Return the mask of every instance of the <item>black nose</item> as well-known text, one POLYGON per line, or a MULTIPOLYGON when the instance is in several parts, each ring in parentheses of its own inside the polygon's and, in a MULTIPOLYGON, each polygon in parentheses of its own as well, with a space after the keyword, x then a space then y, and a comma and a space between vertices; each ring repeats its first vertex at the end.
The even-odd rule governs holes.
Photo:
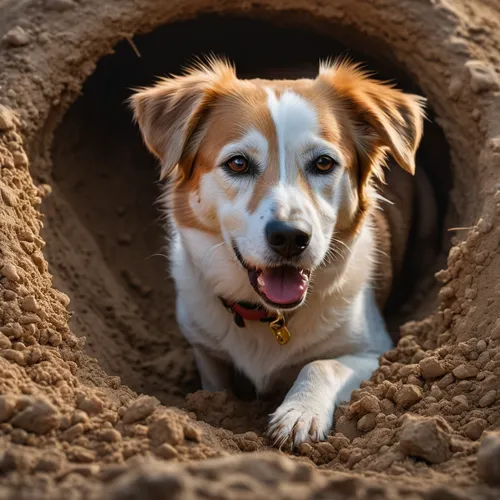
POLYGON ((273 220, 268 222, 265 228, 266 237, 269 245, 274 251, 283 257, 290 258, 301 254, 309 245, 311 237, 311 230, 310 226, 304 223, 294 223, 284 222, 277 220, 273 220))

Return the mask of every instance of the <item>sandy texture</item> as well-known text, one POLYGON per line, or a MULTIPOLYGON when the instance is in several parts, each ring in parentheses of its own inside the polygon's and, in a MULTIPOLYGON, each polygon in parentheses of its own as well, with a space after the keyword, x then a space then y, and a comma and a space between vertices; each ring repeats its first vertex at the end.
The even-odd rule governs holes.
POLYGON ((497 69, 500 61, 500 12, 494 1, 453 1, 369 0, 218 2, 199 1, 107 0, 0 1, 0 381, 0 498, 130 498, 324 498, 493 499, 499 497, 500 429, 500 133, 500 107, 497 69), (325 443, 301 446, 298 456, 272 450, 262 433, 273 400, 240 401, 229 395, 200 392, 191 354, 174 324, 174 296, 164 268, 163 244, 154 200, 158 193, 154 165, 142 146, 123 103, 132 85, 150 82, 154 75, 176 70, 193 51, 228 51, 245 75, 274 70, 277 76, 311 72, 310 59, 344 50, 345 46, 409 90, 420 90, 428 97, 436 126, 429 122, 420 154, 439 197, 443 229, 455 227, 447 260, 438 274, 439 294, 414 295, 399 315, 391 316, 395 326, 407 318, 398 346, 383 356, 379 370, 336 412, 336 426, 325 443), (244 16, 262 21, 209 18, 186 21, 202 13, 244 16), (248 40, 257 32, 262 46, 250 57, 248 40), (122 41, 136 33, 151 33, 134 38, 135 46, 122 41), (328 34, 343 42, 325 41, 328 34), (115 45, 116 54, 103 59, 115 45))

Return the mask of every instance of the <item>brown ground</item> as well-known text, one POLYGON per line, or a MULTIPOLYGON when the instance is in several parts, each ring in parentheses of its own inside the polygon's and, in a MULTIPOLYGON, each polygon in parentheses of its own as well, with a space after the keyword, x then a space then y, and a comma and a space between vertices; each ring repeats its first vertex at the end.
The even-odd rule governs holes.
MULTIPOLYGON (((342 0, 219 1, 191 0, 176 2, 149 0, 0 0, 0 498, 106 498, 397 498, 438 500, 499 497, 500 473, 500 403, 500 104, 497 74, 500 56, 500 8, 492 1, 342 0), (336 415, 336 427, 326 443, 302 446, 298 455, 273 450, 261 435, 272 401, 238 401, 226 395, 197 392, 198 382, 190 351, 175 327, 172 286, 168 279, 156 199, 158 193, 154 164, 145 151, 123 103, 131 86, 148 83, 158 74, 175 71, 195 52, 227 52, 243 74, 307 75, 316 57, 344 53, 346 49, 404 87, 427 95, 432 111, 420 157, 438 194, 443 233, 453 235, 447 265, 437 274, 442 287, 436 297, 425 286, 425 301, 416 291, 398 314, 390 313, 391 326, 413 318, 401 328, 402 341, 382 358, 380 368, 336 415), (134 46, 123 40, 137 33, 134 46)), ((419 285, 431 280, 432 269, 419 285)))

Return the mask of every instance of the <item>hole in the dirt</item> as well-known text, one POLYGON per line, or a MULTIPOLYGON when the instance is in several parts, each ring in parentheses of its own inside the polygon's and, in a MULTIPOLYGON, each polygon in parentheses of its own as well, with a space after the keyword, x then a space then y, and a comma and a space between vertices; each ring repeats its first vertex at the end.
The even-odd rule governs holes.
MULTIPOLYGON (((169 25, 134 40, 141 57, 137 56, 131 44, 125 40, 117 46, 114 54, 103 58, 84 86, 82 95, 68 111, 56 132, 52 148, 54 192, 44 207, 47 218, 46 230, 47 256, 58 287, 71 295, 74 314, 72 325, 75 332, 88 338, 88 350, 108 373, 121 376, 123 382, 135 390, 158 396, 164 403, 182 406, 184 394, 197 388, 198 382, 189 350, 177 328, 175 318, 175 294, 167 273, 167 260, 163 254, 164 237, 160 213, 155 202, 159 194, 155 161, 144 147, 125 103, 132 87, 151 84, 158 75, 176 73, 195 56, 208 53, 224 54, 236 63, 239 76, 286 77, 316 76, 318 59, 348 54, 376 71, 380 78, 395 80, 404 90, 421 93, 405 72, 396 64, 388 51, 371 40, 350 38, 348 48, 329 36, 295 26, 281 26, 269 21, 215 17, 204 17, 196 20, 169 25), (355 49, 370 46, 370 54, 355 49)), ((451 187, 448 148, 442 132, 432 120, 431 110, 419 156, 419 166, 427 171, 438 201, 439 223, 441 229, 448 209, 448 195, 451 187)), ((402 307, 420 281, 421 276, 398 294, 405 300, 395 302, 389 317, 393 326, 411 318, 419 318, 433 310, 435 294, 431 294, 421 309, 402 307)), ((439 234, 440 245, 445 246, 448 242, 439 234)), ((341 38, 342 30, 329 30, 341 38)), ((424 278, 430 279, 434 270, 430 269, 424 278)))

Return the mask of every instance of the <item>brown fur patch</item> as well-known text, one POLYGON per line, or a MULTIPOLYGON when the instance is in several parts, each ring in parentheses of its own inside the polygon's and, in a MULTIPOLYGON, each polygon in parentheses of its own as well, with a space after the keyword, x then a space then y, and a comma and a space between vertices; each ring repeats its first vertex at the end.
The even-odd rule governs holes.
POLYGON ((339 221, 339 238, 351 240, 358 232, 368 213, 373 210, 374 201, 371 197, 369 188, 373 179, 383 183, 384 175, 382 169, 387 150, 391 153, 402 168, 411 173, 415 171, 415 153, 421 138, 423 127, 422 99, 416 96, 405 94, 389 85, 373 80, 356 65, 345 63, 322 66, 318 79, 323 85, 323 92, 329 95, 330 108, 341 125, 345 142, 352 145, 355 156, 351 158, 349 173, 354 186, 358 187, 359 204, 358 211, 350 224, 345 224, 346 221, 339 221))
MULTIPOLYGON (((268 139, 269 147, 268 153, 269 165, 265 170, 264 175, 260 176, 255 187, 252 200, 258 200, 263 198, 269 186, 275 183, 275 175, 279 170, 277 155, 277 142, 275 138, 275 129, 268 109, 265 90, 250 82, 241 81, 228 87, 225 94, 220 96, 207 117, 203 126, 204 131, 190 170, 190 175, 177 184, 174 190, 173 200, 176 201, 173 206, 173 214, 176 222, 183 226, 206 230, 206 226, 200 227, 192 210, 186 206, 185 199, 189 199, 192 193, 199 193, 201 178, 215 168, 220 167, 216 163, 216 159, 223 147, 229 143, 240 140, 252 129, 256 129, 268 139), (182 213, 186 208, 188 213, 182 213)), ((228 199, 234 199, 237 191, 225 185, 224 192, 228 199)), ((218 225, 214 225, 209 232, 218 231, 218 225)), ((182 170, 187 170, 185 165, 182 170)))

